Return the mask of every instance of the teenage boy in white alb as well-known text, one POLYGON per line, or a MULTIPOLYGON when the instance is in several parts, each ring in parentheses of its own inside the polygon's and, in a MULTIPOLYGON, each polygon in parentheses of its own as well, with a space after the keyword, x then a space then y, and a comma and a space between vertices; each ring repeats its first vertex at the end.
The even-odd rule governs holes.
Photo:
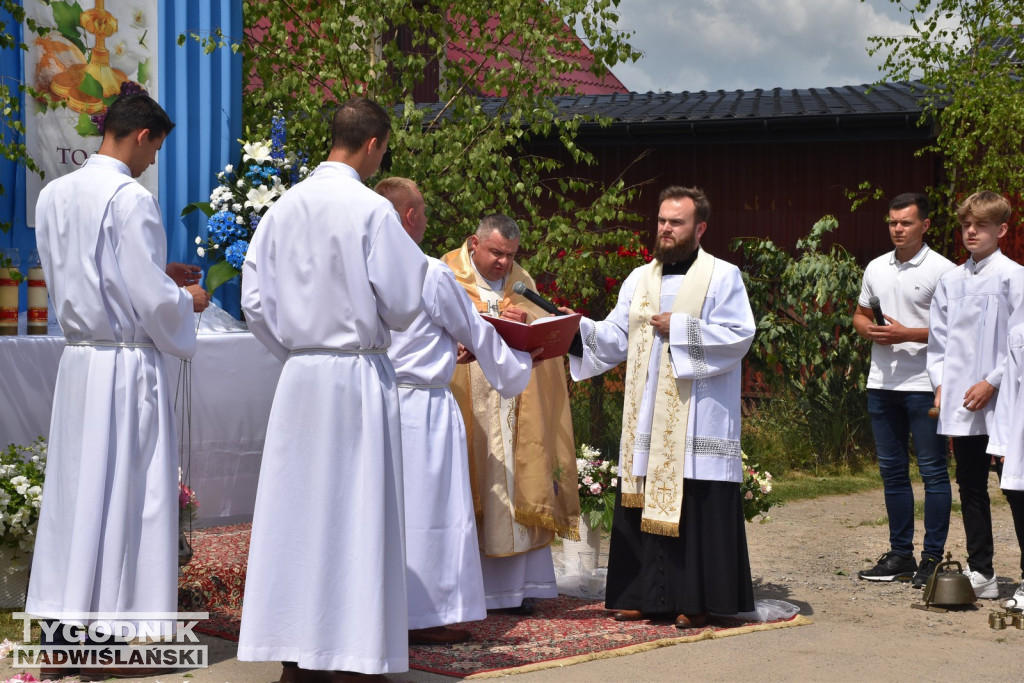
POLYGON ((930 225, 928 197, 919 193, 904 193, 890 201, 887 223, 895 249, 873 260, 865 270, 862 289, 852 323, 858 334, 872 342, 871 362, 867 385, 867 398, 879 468, 883 481, 890 547, 873 568, 859 572, 859 578, 874 581, 911 580, 915 588, 923 586, 941 560, 948 533, 952 495, 947 466, 946 438, 936 432, 936 421, 927 415, 935 400, 926 366, 929 308, 940 277, 956 266, 922 242, 930 225), (909 471, 911 434, 918 465, 924 485, 924 535, 920 566, 914 559, 914 498, 909 471), (876 297, 886 324, 877 324, 871 306, 871 299, 876 297))
POLYGON ((999 597, 992 561, 994 551, 988 487, 991 456, 986 452, 993 422, 996 393, 1001 383, 1005 366, 1009 317, 1024 303, 1024 268, 1001 253, 997 242, 1008 230, 1007 222, 1011 212, 1009 202, 996 192, 982 191, 971 195, 958 207, 957 214, 961 225, 963 244, 972 255, 963 265, 947 273, 941 278, 931 305, 928 350, 928 371, 936 391, 935 404, 939 409, 938 432, 952 437, 956 469, 955 476, 959 492, 968 553, 968 575, 978 597, 990 599, 999 597))

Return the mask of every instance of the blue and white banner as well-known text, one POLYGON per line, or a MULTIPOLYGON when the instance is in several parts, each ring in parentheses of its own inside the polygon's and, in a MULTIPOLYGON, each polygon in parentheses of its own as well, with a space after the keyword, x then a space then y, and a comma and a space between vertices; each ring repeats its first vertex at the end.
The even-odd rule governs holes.
MULTIPOLYGON (((243 37, 242 0, 106 0, 104 9, 118 19, 117 40, 105 39, 112 67, 121 70, 129 79, 142 80, 177 125, 166 140, 153 168, 155 183, 159 169, 157 193, 167 231, 169 260, 209 266, 195 251, 195 236, 206 233, 199 213, 180 219, 180 211, 191 202, 206 200, 216 183, 216 173, 229 163, 237 162, 240 147, 242 102, 242 55, 225 48, 206 55, 201 45, 190 39, 177 46, 179 35, 209 36, 220 28, 229 42, 240 42, 243 37), (143 61, 141 40, 149 50, 150 62, 138 72, 143 61), (124 55, 116 55, 122 39, 124 55), (143 7, 158 8, 148 15, 143 7), (159 89, 155 64, 159 61, 159 89)), ((50 171, 42 182, 22 165, 0 157, 0 181, 6 193, 0 194, 0 217, 14 225, 10 232, 0 232, 0 247, 17 247, 25 257, 36 245, 35 231, 27 226, 34 216, 38 186, 58 176, 50 171)), ((28 55, 16 46, 23 41, 34 51, 41 49, 33 43, 36 36, 0 9, 0 19, 17 44, 12 48, 0 50, 0 82, 15 90, 20 83, 34 83, 41 60, 44 70, 59 70, 49 59, 58 59, 64 69, 82 61, 73 49, 51 47, 44 60, 28 55)), ((100 146, 98 136, 83 136, 92 142, 85 146, 50 142, 54 157, 69 172, 84 163, 83 150, 91 154, 100 146)), ((22 0, 21 4, 35 16, 50 16, 49 27, 65 20, 61 13, 69 3, 49 2, 50 8, 37 0, 22 0), (62 7, 61 12, 51 12, 53 6, 62 7)), ((237 314, 238 286, 230 284, 218 289, 218 303, 237 314)), ((30 97, 21 98, 22 121, 30 128, 41 107, 36 101, 32 114, 27 114, 30 97)), ((96 47, 92 39, 81 39, 86 49, 74 45, 83 59, 96 47)), ((77 127, 82 117, 75 112, 63 112, 71 121, 71 128, 77 127)), ((74 0, 83 10, 97 9, 92 0, 74 0)), ((33 152, 37 161, 41 161, 39 152, 33 152)))
MULTIPOLYGON (((25 0, 26 24, 22 30, 29 47, 25 57, 25 77, 27 83, 41 93, 39 99, 27 98, 25 104, 26 142, 29 153, 44 173, 44 180, 31 173, 26 178, 26 218, 28 226, 34 226, 35 202, 44 183, 77 169, 98 149, 102 138, 100 128, 107 106, 121 94, 144 90, 159 101, 159 62, 160 36, 158 0, 98 0, 85 8, 78 2, 25 0), (42 37, 27 29, 28 19, 50 30, 42 37)), ((138 180, 156 196, 159 188, 158 165, 152 165, 138 180)))

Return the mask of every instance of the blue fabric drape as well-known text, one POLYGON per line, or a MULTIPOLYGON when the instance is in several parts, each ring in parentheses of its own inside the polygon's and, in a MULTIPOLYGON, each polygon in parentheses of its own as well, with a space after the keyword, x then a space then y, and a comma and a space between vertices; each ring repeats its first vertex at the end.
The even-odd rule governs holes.
MULTIPOLYGON (((206 55, 198 43, 189 39, 181 48, 177 44, 178 35, 193 33, 208 35, 218 27, 232 40, 242 40, 242 0, 160 0, 160 28, 159 101, 177 125, 159 153, 159 200, 167 232, 169 260, 210 266, 196 256, 194 238, 205 233, 205 224, 199 214, 181 220, 180 212, 188 203, 206 200, 215 184, 215 174, 229 163, 236 163, 240 150, 242 98, 242 57, 225 48, 206 55)), ((0 234, 0 246, 18 246, 24 263, 35 244, 35 232, 26 226, 24 187, 25 169, 5 160, 0 160, 0 179, 7 193, 0 198, 0 215, 15 225, 8 234, 0 234)), ((25 80, 22 51, 17 48, 0 53, 0 76, 7 85, 14 85, 25 80)), ((217 290, 223 307, 238 315, 238 289, 236 283, 217 290)), ((21 40, 22 28, 7 15, 5 28, 21 40)))

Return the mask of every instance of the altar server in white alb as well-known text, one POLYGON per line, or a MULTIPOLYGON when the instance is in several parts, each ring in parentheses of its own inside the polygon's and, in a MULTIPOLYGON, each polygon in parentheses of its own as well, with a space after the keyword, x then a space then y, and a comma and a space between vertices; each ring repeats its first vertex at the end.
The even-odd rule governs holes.
POLYGON ((740 441, 741 362, 752 341, 756 327, 739 269, 704 252, 699 246, 711 210, 707 198, 698 188, 669 187, 660 194, 655 260, 634 270, 622 284, 617 304, 603 322, 582 318, 579 342, 570 353, 570 370, 574 381, 595 376, 626 360, 625 397, 619 468, 622 480, 616 502, 610 548, 606 604, 622 622, 650 618, 674 620, 679 629, 702 625, 710 613, 729 614, 754 610, 740 489, 743 474, 740 441))
POLYGON ((971 255, 964 264, 943 274, 931 302, 927 359, 929 376, 935 389, 935 404, 939 409, 937 432, 951 437, 955 462, 955 478, 959 493, 968 554, 966 572, 979 599, 997 599, 999 591, 993 566, 994 546, 989 490, 990 456, 987 449, 993 426, 994 399, 1000 387, 1005 369, 1009 320, 1024 304, 1024 268, 1003 254, 997 245, 1007 231, 1012 207, 1003 196, 990 190, 971 194, 957 209, 963 243, 971 255))
POLYGON ((1021 557, 1020 561, 1021 581, 1013 596, 1019 606, 1024 606, 1024 420, 1019 418, 1024 412, 1024 307, 1010 321, 1011 327, 1009 331, 1006 368, 997 398, 992 428, 987 449, 1002 465, 1000 476, 1000 487, 1009 504, 1021 557))
POLYGON ((377 103, 358 97, 343 104, 332 118, 332 151, 307 179, 285 192, 261 220, 243 265, 242 303, 251 332, 284 363, 269 419, 255 506, 238 652, 241 661, 283 661, 282 682, 323 680, 325 672, 381 674, 408 670, 403 474, 397 381, 387 353, 392 330, 405 330, 419 314, 427 260, 404 231, 392 204, 362 183, 377 171, 389 141, 390 118, 377 103))
MULTIPOLYGON (((449 386, 455 368, 459 342, 472 354, 491 386, 506 399, 521 393, 529 383, 532 366, 531 353, 509 349, 493 326, 483 320, 450 269, 438 260, 430 257, 422 298, 422 309, 413 324, 405 331, 393 334, 389 352, 398 378, 401 407, 406 519, 407 581, 409 609, 410 644, 456 643, 471 637, 467 630, 448 628, 449 624, 485 619, 486 615, 484 588, 469 474, 465 424, 449 386)), ((407 234, 418 244, 422 241, 427 224, 424 198, 415 183, 409 179, 393 177, 380 182, 375 189, 394 204, 407 234)))
MULTIPOLYGON (((108 108, 101 147, 80 169, 45 185, 36 208, 36 236, 54 309, 67 341, 59 366, 52 413, 46 481, 26 607, 28 613, 60 620, 65 613, 96 612, 117 613, 126 622, 139 623, 135 613, 177 612, 178 453, 173 404, 175 388, 163 368, 161 352, 188 359, 196 350, 195 312, 205 309, 209 299, 198 284, 182 290, 166 273, 166 238, 157 201, 136 179, 151 163, 174 125, 161 107, 145 94, 122 96, 108 108)), ((44 667, 44 678, 76 673, 74 669, 44 667)), ((87 669, 89 675, 105 678, 124 674, 114 669, 87 669)), ((156 673, 135 670, 136 676, 156 673)))

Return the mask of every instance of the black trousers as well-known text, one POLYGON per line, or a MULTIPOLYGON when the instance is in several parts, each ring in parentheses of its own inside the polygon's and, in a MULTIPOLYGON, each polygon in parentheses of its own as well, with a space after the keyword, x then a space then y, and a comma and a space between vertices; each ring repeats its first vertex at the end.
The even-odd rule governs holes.
MULTIPOLYGON (((977 435, 952 438, 955 463, 955 477, 959 493, 968 554, 968 564, 971 569, 987 576, 994 576, 993 561, 994 547, 990 496, 988 490, 991 456, 987 453, 988 435, 977 435)), ((1024 579, 1024 491, 1002 490, 1010 507, 1019 548, 1022 554, 1020 568, 1024 579)), ((997 459, 996 471, 1001 477, 1002 463, 997 459)))

